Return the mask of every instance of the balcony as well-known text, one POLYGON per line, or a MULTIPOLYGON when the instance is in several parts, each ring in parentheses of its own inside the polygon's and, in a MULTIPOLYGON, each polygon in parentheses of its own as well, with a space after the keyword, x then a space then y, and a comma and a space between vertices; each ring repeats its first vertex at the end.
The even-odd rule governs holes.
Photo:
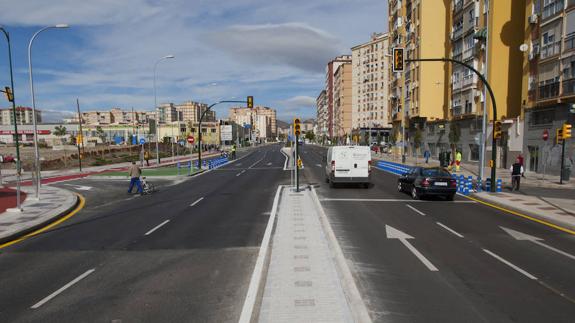
POLYGON ((468 75, 464 75, 461 83, 461 87, 463 88, 471 85, 475 83, 476 82, 475 78, 473 74, 466 74, 468 75))
POLYGON ((575 78, 570 78, 572 79, 567 79, 562 82, 563 91, 562 95, 565 96, 571 95, 575 95, 575 78))
POLYGON ((453 6, 453 11, 454 13, 460 11, 463 7, 463 0, 459 0, 455 1, 455 2, 453 6))
POLYGON ((555 82, 548 84, 540 86, 539 87, 539 92, 538 99, 541 100, 557 97, 559 93, 559 82, 555 82))
POLYGON ((474 47, 471 47, 464 50, 462 56, 462 60, 465 61, 473 58, 474 56, 474 47))
POLYGON ((557 41, 555 42, 542 45, 540 51, 540 58, 543 59, 556 55, 560 54, 560 43, 561 42, 557 41))
POLYGON ((542 19, 544 20, 555 15, 560 12, 564 9, 564 0, 558 0, 556 1, 548 4, 543 7, 542 14, 542 19))
POLYGON ((460 38, 463 34, 463 26, 453 29, 452 33, 451 34, 451 39, 454 40, 460 38))
POLYGON ((456 106, 452 107, 452 115, 454 116, 458 116, 462 114, 462 106, 458 105, 460 106, 456 106))

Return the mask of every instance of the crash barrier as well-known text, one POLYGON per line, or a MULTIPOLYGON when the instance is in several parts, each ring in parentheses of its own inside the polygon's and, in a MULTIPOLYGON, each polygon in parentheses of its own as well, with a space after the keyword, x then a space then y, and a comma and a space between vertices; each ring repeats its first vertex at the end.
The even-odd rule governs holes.
POLYGON ((208 160, 208 169, 218 168, 228 162, 228 158, 226 157, 219 157, 214 159, 208 160))
POLYGON ((376 165, 376 167, 382 170, 398 175, 403 175, 407 173, 411 170, 412 167, 397 163, 385 161, 378 161, 376 165))
MULTIPOLYGON (((217 168, 227 163, 230 160, 226 157, 220 157, 212 159, 205 161, 207 160, 202 160, 202 168, 206 168, 210 169, 217 168)), ((190 161, 184 162, 179 162, 177 163, 178 175, 182 174, 181 173, 181 169, 186 169, 188 170, 188 174, 192 174, 193 170, 195 169, 199 169, 199 164, 197 160, 193 163, 193 167, 192 168, 192 163, 190 161)))

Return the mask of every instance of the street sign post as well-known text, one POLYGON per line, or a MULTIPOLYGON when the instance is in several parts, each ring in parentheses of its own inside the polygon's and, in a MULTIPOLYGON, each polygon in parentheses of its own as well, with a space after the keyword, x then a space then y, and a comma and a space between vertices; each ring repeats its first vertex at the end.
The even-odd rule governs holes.
POLYGON ((545 141, 547 141, 549 137, 549 133, 548 129, 545 129, 543 132, 542 139, 545 141))
POLYGON ((190 135, 190 136, 187 137, 187 139, 188 143, 193 144, 195 142, 195 138, 194 137, 190 135))

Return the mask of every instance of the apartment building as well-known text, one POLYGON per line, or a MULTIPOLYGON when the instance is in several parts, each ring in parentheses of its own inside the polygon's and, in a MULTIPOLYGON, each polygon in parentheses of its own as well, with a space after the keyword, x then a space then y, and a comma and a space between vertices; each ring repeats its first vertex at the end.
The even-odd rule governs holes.
MULTIPOLYGON (((187 101, 183 103, 175 105, 176 113, 176 117, 179 121, 192 122, 194 123, 199 121, 202 113, 208 109, 208 104, 192 101, 187 101)), ((204 116, 203 121, 210 122, 216 122, 216 116, 215 111, 209 110, 204 116)))
POLYGON ((244 107, 234 107, 229 109, 229 114, 228 119, 233 122, 240 125, 251 125, 253 128, 252 134, 253 132, 261 138, 273 138, 277 136, 277 122, 275 109, 267 107, 256 106, 252 109, 244 107))
POLYGON ((327 131, 330 138, 337 135, 337 130, 334 123, 335 119, 334 107, 335 95, 334 91, 335 85, 335 78, 334 80, 335 73, 340 65, 346 63, 351 64, 351 55, 341 55, 328 62, 326 68, 325 86, 327 106, 327 131))
POLYGON ((389 37, 387 33, 373 33, 369 42, 352 47, 352 128, 355 129, 371 127, 390 127, 391 123, 389 118, 388 99, 388 90, 387 81, 389 77, 389 58, 385 56, 389 53, 389 37))
MULTIPOLYGON (((15 123, 19 125, 33 124, 33 112, 31 108, 27 107, 23 107, 19 106, 21 107, 16 107, 16 121, 14 120, 14 116, 13 109, 11 108, 0 109, 0 119, 2 125, 14 125, 15 123)), ((37 124, 42 123, 42 114, 40 110, 35 111, 36 118, 37 124)))
POLYGON ((316 100, 316 104, 317 128, 318 130, 316 135, 322 138, 326 138, 328 135, 328 112, 326 90, 322 90, 318 96, 316 100))
POLYGON ((334 74, 334 93, 333 112, 334 110, 333 127, 334 135, 340 139, 340 142, 347 142, 348 138, 350 138, 352 131, 352 66, 351 62, 346 62, 339 65, 334 74))
MULTIPOLYGON (((565 123, 575 124, 575 0, 528 0, 525 7, 524 18, 525 28, 524 41, 525 47, 524 58, 522 102, 524 109, 524 118, 525 122, 523 147, 527 171, 559 174, 561 159, 561 145, 555 143, 555 131, 565 123), (544 132, 549 133, 549 139, 545 141, 542 136, 544 132)), ((573 138, 566 141, 566 156, 575 161, 573 138)))

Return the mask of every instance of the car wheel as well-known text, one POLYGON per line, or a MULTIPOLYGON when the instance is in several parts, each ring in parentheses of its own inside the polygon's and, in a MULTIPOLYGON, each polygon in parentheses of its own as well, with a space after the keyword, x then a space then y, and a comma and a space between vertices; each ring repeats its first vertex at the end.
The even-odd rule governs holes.
POLYGON ((369 189, 370 185, 370 183, 364 183, 363 186, 365 189, 369 189))
POLYGON ((329 186, 330 188, 334 188, 335 187, 335 183, 333 181, 329 180, 329 186))
POLYGON ((399 192, 403 192, 403 190, 402 183, 400 182, 398 182, 397 188, 399 192))
POLYGON ((414 200, 418 200, 419 198, 419 194, 418 194, 416 189, 414 186, 411 191, 411 195, 414 200))
POLYGON ((330 181, 328 177, 326 177, 325 180, 326 183, 329 183, 330 181))
POLYGON ((447 201, 453 201, 454 199, 454 195, 456 194, 452 194, 448 195, 445 197, 447 201))

